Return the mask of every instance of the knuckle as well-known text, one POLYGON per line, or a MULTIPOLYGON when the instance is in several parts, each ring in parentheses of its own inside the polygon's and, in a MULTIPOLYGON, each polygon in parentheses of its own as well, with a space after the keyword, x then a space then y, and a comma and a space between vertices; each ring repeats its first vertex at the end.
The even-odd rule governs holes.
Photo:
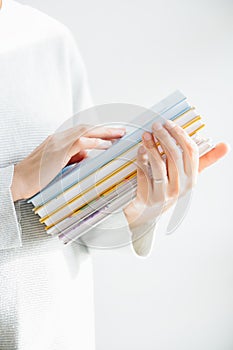
POLYGON ((156 123, 155 121, 152 125, 152 129, 153 131, 156 130, 156 123))
POLYGON ((155 146, 155 144, 152 138, 149 140, 143 140, 143 142, 146 148, 151 149, 153 149, 155 146))
POLYGON ((187 137, 188 135, 184 128, 181 126, 176 124, 172 129, 173 135, 174 133, 174 138, 178 139, 183 138, 183 139, 187 137))
POLYGON ((170 135, 168 133, 164 128, 164 127, 157 129, 156 126, 155 127, 153 123, 152 128, 153 134, 154 132, 157 136, 158 133, 159 137, 163 137, 163 138, 170 135))

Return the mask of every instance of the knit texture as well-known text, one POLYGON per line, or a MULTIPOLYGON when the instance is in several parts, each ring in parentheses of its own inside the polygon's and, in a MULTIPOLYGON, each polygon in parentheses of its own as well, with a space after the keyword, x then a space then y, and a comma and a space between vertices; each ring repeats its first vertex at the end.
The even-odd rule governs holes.
MULTIPOLYGON (((91 231, 79 244, 75 243, 66 247, 61 244, 58 239, 47 235, 37 216, 32 211, 32 205, 23 200, 13 203, 10 187, 11 187, 14 166, 29 154, 50 134, 54 132, 67 119, 91 104, 84 66, 73 37, 65 26, 37 10, 10 0, 3 0, 3 5, 0 11, 0 178, 0 350, 72 350, 76 349, 87 350, 94 350, 94 311, 92 266, 86 245, 95 245, 104 228, 108 236, 113 233, 122 237, 122 242, 131 235, 126 219, 122 211, 91 231)), ((145 246, 145 242, 135 250, 142 255, 150 248, 150 243, 145 246)), ((95 121, 79 119, 80 123, 92 123, 95 121)))

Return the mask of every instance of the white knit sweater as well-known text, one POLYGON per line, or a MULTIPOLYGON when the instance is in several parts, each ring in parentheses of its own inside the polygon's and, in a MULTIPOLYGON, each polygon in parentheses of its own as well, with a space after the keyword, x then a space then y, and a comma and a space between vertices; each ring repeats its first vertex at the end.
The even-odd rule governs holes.
MULTIPOLYGON (((85 350, 94 349, 94 310, 91 260, 90 261, 87 247, 76 244, 65 247, 56 238, 48 236, 32 211, 32 206, 25 201, 13 203, 10 188, 15 164, 24 158, 50 134, 54 132, 64 120, 88 106, 90 102, 83 64, 74 41, 68 29, 55 20, 28 6, 18 4, 12 0, 3 0, 3 5, 0 11, 0 350, 18 349, 23 350, 72 350, 76 349, 85 350)), ((105 227, 122 227, 120 235, 131 234, 124 215, 121 211, 118 215, 105 222, 105 227)), ((133 244, 138 254, 145 255, 150 248, 153 232, 133 244)), ((87 239, 93 243, 100 232, 100 227, 91 230, 87 239)))

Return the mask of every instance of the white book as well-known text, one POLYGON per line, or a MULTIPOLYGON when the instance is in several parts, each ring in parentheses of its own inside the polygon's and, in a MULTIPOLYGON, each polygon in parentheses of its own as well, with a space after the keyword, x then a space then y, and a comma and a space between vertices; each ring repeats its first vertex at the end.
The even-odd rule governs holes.
POLYGON ((113 201, 100 210, 98 210, 92 215, 82 221, 75 224, 69 227, 60 234, 58 236, 61 241, 65 244, 71 243, 79 238, 93 228, 106 219, 114 212, 125 206, 135 197, 136 193, 136 189, 132 189, 119 198, 113 201))
POLYGON ((114 187, 111 191, 107 192, 102 196, 89 203, 83 208, 79 210, 70 216, 69 216, 54 226, 47 230, 47 233, 54 235, 60 233, 69 227, 77 223, 81 220, 85 218, 93 213, 97 210, 101 209, 108 204, 125 193, 125 192, 137 187, 137 180, 136 175, 133 178, 123 182, 116 187, 114 187))
POLYGON ((55 224, 62 220, 72 213, 88 203, 99 196, 105 191, 114 185, 118 183, 128 176, 132 174, 136 170, 136 166, 133 162, 126 167, 122 169, 119 173, 116 173, 98 185, 93 187, 87 192, 78 196, 78 198, 68 203, 66 203, 58 210, 49 215, 40 221, 46 224, 46 226, 50 226, 55 224))

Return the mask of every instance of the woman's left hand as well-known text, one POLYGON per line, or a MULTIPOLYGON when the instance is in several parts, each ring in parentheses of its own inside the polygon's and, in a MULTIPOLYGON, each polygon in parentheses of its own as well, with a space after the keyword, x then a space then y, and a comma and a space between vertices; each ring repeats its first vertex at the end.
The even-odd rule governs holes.
POLYGON ((196 184, 198 173, 215 162, 226 154, 228 150, 227 144, 222 143, 218 144, 215 148, 199 159, 199 155, 198 148, 196 144, 183 129, 170 120, 163 125, 159 123, 154 123, 152 129, 152 133, 146 132, 143 135, 143 146, 140 146, 137 157, 137 194, 134 200, 131 201, 124 210, 125 215, 131 228, 139 226, 146 223, 153 222, 165 211, 173 205, 177 201, 178 197, 183 196, 189 192, 196 184), (162 158, 158 149, 158 141, 166 157, 166 163, 162 158))

